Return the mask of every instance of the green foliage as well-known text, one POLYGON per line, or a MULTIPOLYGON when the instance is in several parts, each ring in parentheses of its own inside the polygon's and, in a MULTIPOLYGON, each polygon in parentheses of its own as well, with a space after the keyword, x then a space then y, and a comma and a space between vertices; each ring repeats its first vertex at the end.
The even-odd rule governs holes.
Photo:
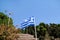
MULTIPOLYGON (((40 23, 40 24, 36 26, 37 34, 37 36, 40 40, 45 38, 47 32, 47 35, 51 36, 49 37, 60 38, 60 24, 50 23, 51 24, 40 23)), ((23 33, 26 33, 27 31, 28 34, 35 35, 35 31, 34 26, 29 26, 25 28, 26 29, 22 31, 26 31, 23 33)))
POLYGON ((14 40, 17 39, 15 38, 19 36, 15 34, 20 33, 20 29, 17 29, 14 27, 12 18, 8 17, 8 16, 1 12, 0 13, 0 40, 14 40), (8 24, 9 24, 9 25, 8 26, 8 24))
MULTIPOLYGON (((36 26, 37 33, 37 37, 40 38, 44 36, 45 36, 46 30, 47 30, 44 23, 40 23, 40 24, 36 26)), ((35 26, 29 26, 24 28, 26 29, 22 31, 26 31, 23 33, 27 33, 35 36, 35 26)))
POLYGON ((13 21, 12 18, 10 18, 8 16, 1 12, 0 13, 0 26, 1 24, 8 25, 8 21, 9 21, 9 25, 13 25, 13 21), (10 19, 10 21, 8 20, 10 19))

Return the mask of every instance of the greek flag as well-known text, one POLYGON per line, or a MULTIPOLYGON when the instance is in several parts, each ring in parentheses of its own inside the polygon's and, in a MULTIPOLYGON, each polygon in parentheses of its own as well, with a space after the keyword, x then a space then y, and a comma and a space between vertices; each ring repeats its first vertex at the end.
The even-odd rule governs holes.
POLYGON ((21 27, 26 27, 32 25, 34 25, 34 17, 29 17, 29 19, 25 19, 23 23, 21 23, 21 27))

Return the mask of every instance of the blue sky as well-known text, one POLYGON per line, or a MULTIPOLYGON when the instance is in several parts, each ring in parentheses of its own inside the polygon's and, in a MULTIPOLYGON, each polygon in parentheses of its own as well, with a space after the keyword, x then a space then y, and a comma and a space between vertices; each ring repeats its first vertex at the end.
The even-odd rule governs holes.
POLYGON ((60 0, 0 0, 0 12, 5 12, 3 11, 7 10, 7 13, 4 13, 8 15, 9 11, 10 12, 13 14, 11 16, 13 20, 14 24, 14 25, 18 25, 19 28, 22 21, 23 23, 23 20, 28 18, 32 16, 34 16, 36 19, 36 24, 39 24, 40 22, 49 23, 60 23, 60 0))

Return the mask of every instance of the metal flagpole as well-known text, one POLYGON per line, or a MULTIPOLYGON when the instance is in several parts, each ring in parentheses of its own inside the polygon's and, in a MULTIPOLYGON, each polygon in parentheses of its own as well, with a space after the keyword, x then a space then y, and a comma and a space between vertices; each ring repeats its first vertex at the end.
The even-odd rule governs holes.
POLYGON ((37 40, 37 33, 36 28, 35 17, 34 18, 34 24, 35 32, 35 36, 36 40, 37 40))

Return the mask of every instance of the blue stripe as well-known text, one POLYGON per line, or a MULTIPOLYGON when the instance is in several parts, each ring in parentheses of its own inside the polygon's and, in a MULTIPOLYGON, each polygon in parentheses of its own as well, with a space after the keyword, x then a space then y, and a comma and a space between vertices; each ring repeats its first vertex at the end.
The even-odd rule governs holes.
POLYGON ((20 26, 22 27, 26 27, 34 25, 35 24, 27 24, 25 25, 20 26))
POLYGON ((21 23, 21 27, 25 27, 31 24, 34 24, 34 19, 33 22, 29 22, 31 21, 31 16, 28 21, 21 23))
POLYGON ((20 24, 22 24, 22 25, 27 23, 31 20, 29 20, 20 24))
POLYGON ((28 24, 28 22, 25 22, 20 25, 28 24))
POLYGON ((26 22, 21 23, 21 25, 24 25, 30 23, 35 23, 33 22, 28 21, 26 22))
POLYGON ((23 24, 20 25, 24 26, 30 24, 34 24, 34 22, 27 22, 23 24))
POLYGON ((24 23, 26 24, 20 24, 23 26, 27 25, 29 23, 24 23))

